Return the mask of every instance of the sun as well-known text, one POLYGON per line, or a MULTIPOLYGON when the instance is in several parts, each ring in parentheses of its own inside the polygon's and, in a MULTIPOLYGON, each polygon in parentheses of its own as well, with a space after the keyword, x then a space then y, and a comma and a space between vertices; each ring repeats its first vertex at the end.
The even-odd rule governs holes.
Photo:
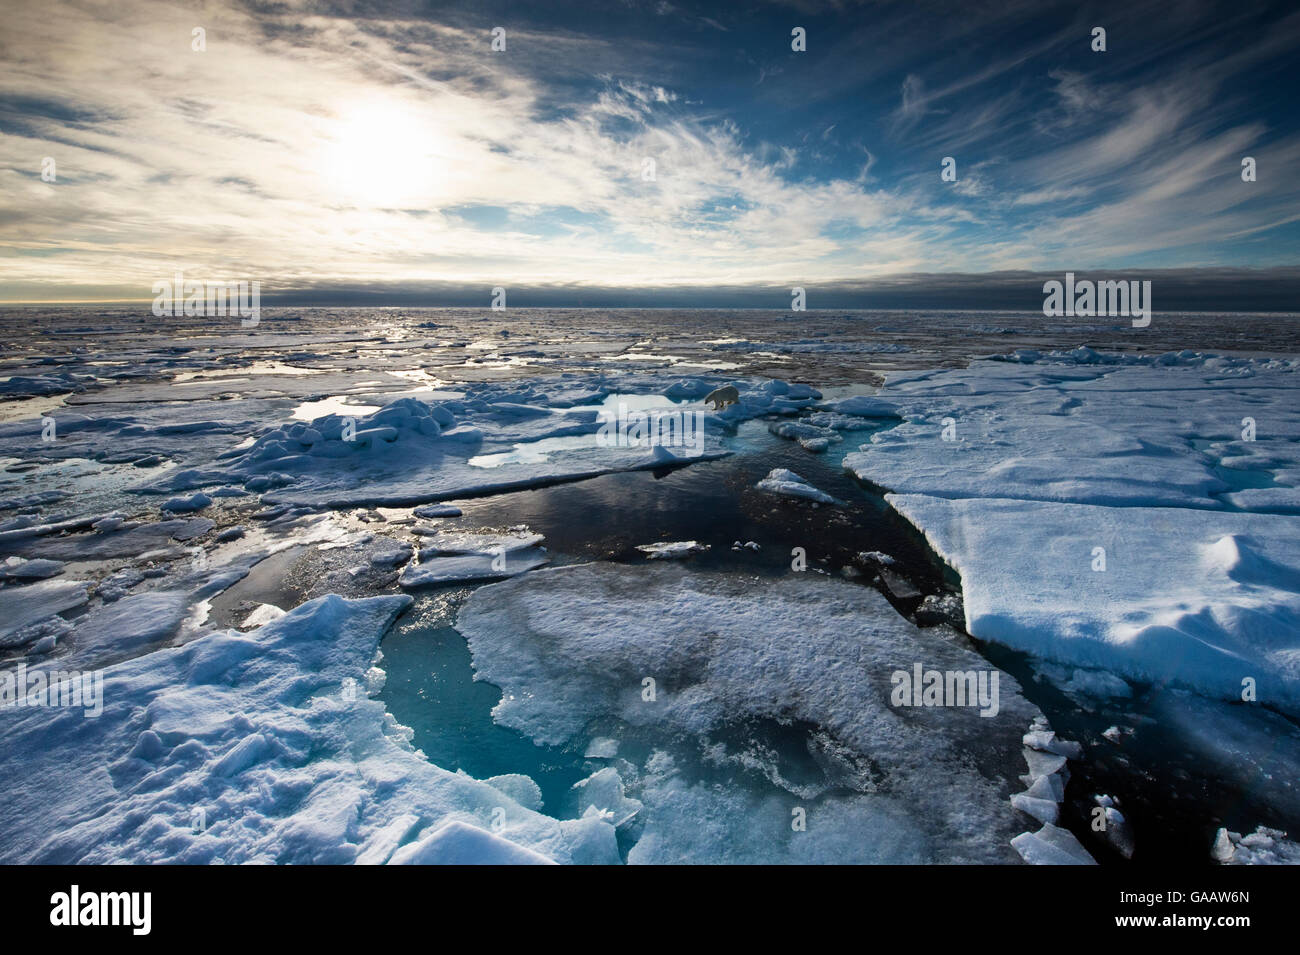
POLYGON ((406 105, 379 100, 349 105, 330 126, 327 133, 328 142, 321 154, 321 172, 327 189, 341 202, 377 208, 407 207, 429 201, 436 190, 439 169, 446 161, 441 151, 442 143, 429 117, 406 105))

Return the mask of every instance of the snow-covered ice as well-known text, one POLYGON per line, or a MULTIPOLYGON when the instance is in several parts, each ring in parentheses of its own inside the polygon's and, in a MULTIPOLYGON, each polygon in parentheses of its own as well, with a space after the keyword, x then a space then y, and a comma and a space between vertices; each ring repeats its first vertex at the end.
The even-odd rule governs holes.
POLYGON ((1239 865, 1300 865, 1300 845, 1286 838, 1287 833, 1266 827, 1261 827, 1252 833, 1244 835, 1221 828, 1216 834, 1211 854, 1214 859, 1222 864, 1239 865))
POLYGON ((411 599, 397 595, 350 601, 332 595, 311 601, 252 632, 220 631, 109 666, 104 674, 105 707, 97 720, 69 708, 0 706, 0 736, 24 758, 0 761, 0 827, 6 834, 0 857, 5 862, 88 863, 121 862, 330 863, 400 861, 572 861, 612 842, 613 825, 596 819, 577 829, 524 807, 493 785, 438 768, 408 746, 406 734, 378 704, 359 691, 383 633, 411 599))
MULTIPOLYGON (((503 688, 494 718, 544 744, 564 744, 597 718, 615 717, 649 738, 654 754, 639 770, 631 795, 642 803, 642 833, 628 856, 631 862, 704 861, 1010 861, 1010 840, 1021 830, 1009 800, 1023 769, 1021 738, 1037 710, 1021 698, 1013 679, 1002 673, 1001 709, 991 720, 963 707, 901 708, 891 705, 891 674, 923 658, 927 666, 957 670, 989 668, 954 635, 914 628, 873 590, 813 575, 781 579, 759 589, 741 575, 691 573, 684 565, 658 563, 630 569, 607 563, 539 571, 475 591, 456 620, 471 646, 477 676, 503 688), (728 727, 754 720, 797 721, 822 727, 821 754, 857 791, 843 796, 791 782, 772 792, 750 785, 713 786, 692 776, 670 750, 672 739, 723 739, 728 727), (804 804, 810 820, 806 832, 791 831, 791 808, 804 804), (645 698, 647 677, 655 681, 655 700, 645 698)), ((754 756, 730 755, 723 744, 716 755, 725 765, 739 759, 769 779, 783 780, 779 767, 754 756)))
POLYGON ((697 553, 708 551, 709 546, 693 541, 662 542, 651 544, 637 545, 636 549, 646 554, 650 560, 660 559, 669 560, 682 559, 697 553))
POLYGON ((932 547, 961 573, 968 632, 1069 665, 1107 669, 1143 681, 1181 685, 1221 698, 1241 700, 1245 680, 1253 680, 1258 699, 1289 708, 1300 707, 1300 519, 1286 516, 1171 508, 1134 509, 1088 505, 978 498, 952 500, 922 495, 889 495, 886 500, 924 532, 932 547), (1105 570, 1098 561, 1097 547, 1105 550, 1105 570))
POLYGON ((1187 686, 1213 696, 1241 700, 1250 679, 1259 699, 1294 711, 1300 703, 1300 522, 1266 501, 1255 502, 1236 496, 1247 485, 1300 486, 1300 364, 1293 360, 1232 358, 1186 352, 1160 356, 1106 355, 1086 348, 1060 354, 1019 353, 1010 360, 975 361, 969 367, 899 375, 883 389, 903 420, 845 458, 845 465, 863 479, 891 491, 887 500, 924 533, 931 546, 961 574, 968 632, 1062 663, 1111 671, 1137 679, 1187 686))
POLYGON ((835 498, 810 484, 797 474, 787 469, 779 468, 772 470, 766 477, 758 482, 756 486, 758 489, 775 495, 805 499, 821 503, 832 504, 836 503, 835 498))

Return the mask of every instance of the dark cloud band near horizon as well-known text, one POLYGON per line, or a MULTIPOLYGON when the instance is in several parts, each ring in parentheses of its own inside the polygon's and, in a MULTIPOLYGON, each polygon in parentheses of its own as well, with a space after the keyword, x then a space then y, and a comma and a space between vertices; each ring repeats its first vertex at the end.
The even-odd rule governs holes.
MULTIPOLYGON (((1044 301, 1043 284, 1064 279, 1064 272, 1004 272, 984 274, 953 273, 898 275, 865 282, 801 286, 807 310, 874 309, 1041 311, 1044 301)), ((1151 281, 1153 309, 1158 312, 1300 312, 1300 267, 1263 270, 1239 269, 1138 270, 1121 273, 1080 270, 1073 273, 1078 281, 1151 281)), ((512 308, 705 308, 790 310, 794 285, 620 287, 588 285, 504 285, 506 305, 512 308)), ((330 283, 292 287, 262 287, 261 303, 273 307, 490 307, 495 286, 428 282, 403 284, 379 283, 364 286, 330 283)), ((34 288, 22 297, 23 289, 10 289, 2 305, 77 303, 152 302, 143 289, 70 287, 62 299, 41 298, 34 288)))

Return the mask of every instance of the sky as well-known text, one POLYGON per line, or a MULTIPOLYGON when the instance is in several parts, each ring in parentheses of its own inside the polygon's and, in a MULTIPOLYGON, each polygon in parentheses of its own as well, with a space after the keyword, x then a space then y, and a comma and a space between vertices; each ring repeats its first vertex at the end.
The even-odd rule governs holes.
POLYGON ((1300 106, 1293 98, 1300 14, 1294 3, 1131 1, 1117 4, 815 0, 521 2, 382 3, 359 0, 174 4, 139 0, 7 0, 0 18, 0 301, 141 300, 178 270, 199 281, 258 280, 270 301, 486 304, 494 286, 549 304, 789 304, 791 286, 806 287, 809 307, 844 307, 904 290, 943 293, 951 306, 1001 301, 990 289, 1040 290, 1040 274, 1165 275, 1194 302, 1208 284, 1226 304, 1249 308, 1254 288, 1293 308, 1300 278, 1300 106), (1243 158, 1255 159, 1255 182, 1242 181, 1243 158), (1105 28, 1106 51, 1094 51, 1093 28, 1105 28), (956 181, 942 179, 944 157, 952 157, 956 181), (791 48, 800 27, 807 49, 791 48))

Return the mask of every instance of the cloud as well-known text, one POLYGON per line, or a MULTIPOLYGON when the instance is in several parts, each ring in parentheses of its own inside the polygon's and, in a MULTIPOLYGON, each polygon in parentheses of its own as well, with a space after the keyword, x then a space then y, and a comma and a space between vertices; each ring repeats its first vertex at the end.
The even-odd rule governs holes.
POLYGON ((1263 253, 1266 265, 1295 261, 1294 238, 1260 253, 1262 238, 1298 220, 1300 186, 1282 173, 1300 159, 1297 133, 1245 112, 1229 90, 1291 48, 1269 32, 1255 46, 1214 56, 1197 46, 1129 76, 1103 81, 1052 59, 1076 31, 1070 21, 1015 41, 989 41, 995 56, 958 58, 962 67, 931 73, 904 64, 985 26, 1024 23, 1029 7, 945 22, 932 41, 905 8, 817 6, 816 15, 894 16, 899 39, 857 74, 835 77, 837 85, 872 84, 828 102, 793 94, 851 60, 830 29, 814 34, 827 55, 785 53, 789 16, 779 14, 764 34, 787 59, 758 64, 765 81, 755 89, 747 38, 692 27, 689 12, 628 8, 682 32, 658 38, 632 20, 592 33, 573 21, 510 20, 506 53, 491 52, 489 15, 428 19, 312 2, 250 9, 214 3, 197 12, 153 0, 107 5, 19 0, 8 9, 0 51, 0 190, 5 196, 0 279, 15 288, 99 286, 143 290, 178 268, 212 279, 257 277, 265 286, 620 283, 629 285, 846 282, 904 272, 1081 267, 1129 258, 1170 265, 1181 256, 1222 264, 1263 253), (1242 184, 1236 170, 1246 149, 1260 160, 1259 182, 1242 184), (958 156, 959 183, 941 183, 938 159, 958 156), (57 181, 41 181, 46 156, 57 160, 57 181), (206 29, 206 51, 190 49, 195 26, 206 29))

